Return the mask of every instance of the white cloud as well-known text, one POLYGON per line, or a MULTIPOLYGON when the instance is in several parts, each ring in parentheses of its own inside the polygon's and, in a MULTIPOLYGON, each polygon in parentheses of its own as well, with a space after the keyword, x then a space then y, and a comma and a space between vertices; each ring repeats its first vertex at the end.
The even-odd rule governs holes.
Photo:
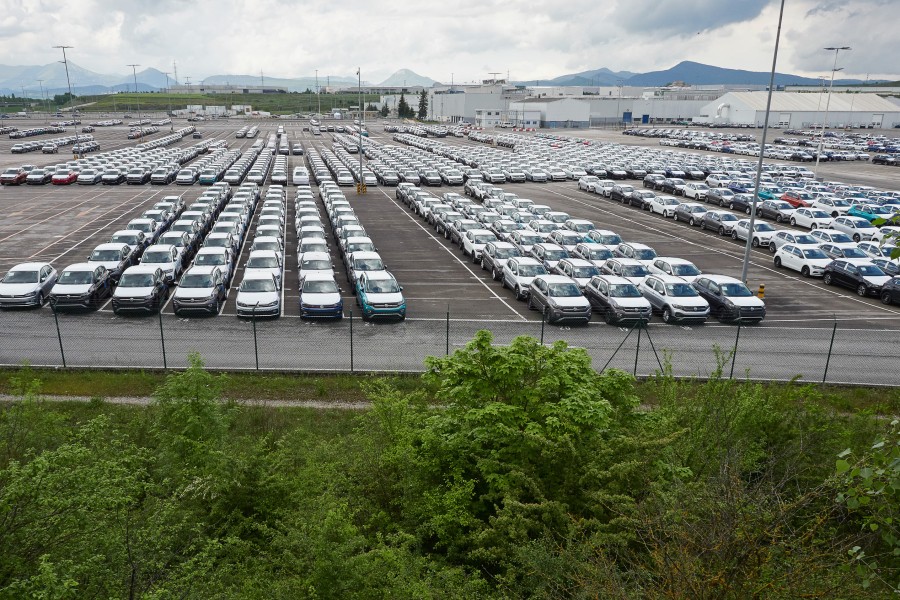
MULTIPOLYGON (((564 3, 529 0, 459 0, 453 3, 399 3, 386 0, 373 0, 338 3, 304 0, 67 0, 0 0, 0 61, 9 64, 44 64, 61 58, 52 45, 71 44, 70 60, 95 72, 126 74, 129 62, 170 72, 173 59, 177 61, 180 79, 189 74, 194 82, 213 74, 264 74, 274 77, 311 76, 317 68, 320 75, 350 76, 360 66, 364 78, 375 83, 401 67, 444 81, 471 81, 486 78, 489 71, 509 72, 514 79, 546 78, 605 66, 613 70, 647 71, 665 69, 684 59, 749 71, 769 69, 778 9, 777 0, 573 0, 564 3)), ((896 75, 899 44, 894 27, 900 20, 900 3, 895 0, 788 0, 778 70, 814 76, 829 72, 830 60, 821 47, 834 44, 853 46, 853 51, 840 56, 845 76, 896 75)))

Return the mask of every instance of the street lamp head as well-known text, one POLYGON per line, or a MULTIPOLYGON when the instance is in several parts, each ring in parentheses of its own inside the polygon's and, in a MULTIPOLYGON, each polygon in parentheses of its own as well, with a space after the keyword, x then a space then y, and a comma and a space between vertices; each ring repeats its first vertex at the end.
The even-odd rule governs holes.
POLYGON ((827 47, 823 49, 830 51, 835 50, 851 50, 851 47, 845 46, 843 47, 827 47))

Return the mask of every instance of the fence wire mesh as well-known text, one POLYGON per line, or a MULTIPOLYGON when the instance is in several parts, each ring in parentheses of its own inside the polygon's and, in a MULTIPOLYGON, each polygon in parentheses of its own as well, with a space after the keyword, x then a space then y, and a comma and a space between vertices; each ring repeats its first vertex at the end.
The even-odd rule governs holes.
POLYGON ((50 310, 0 312, 0 366, 22 365, 103 368, 185 368, 190 353, 197 352, 212 369, 360 372, 421 372, 426 356, 442 356, 464 347, 480 329, 491 330, 495 344, 508 345, 516 336, 527 335, 549 344, 561 340, 590 354, 595 369, 615 368, 646 377, 665 368, 678 377, 709 377, 720 366, 725 376, 763 380, 793 380, 857 384, 900 385, 900 329, 845 329, 839 325, 821 327, 725 326, 713 323, 692 328, 659 324, 615 327, 599 323, 568 327, 533 321, 480 321, 460 319, 411 319, 398 323, 372 323, 354 316, 334 322, 309 321, 293 318, 251 320, 224 317, 185 319, 166 314, 159 316, 118 317, 106 312, 55 314, 50 310))

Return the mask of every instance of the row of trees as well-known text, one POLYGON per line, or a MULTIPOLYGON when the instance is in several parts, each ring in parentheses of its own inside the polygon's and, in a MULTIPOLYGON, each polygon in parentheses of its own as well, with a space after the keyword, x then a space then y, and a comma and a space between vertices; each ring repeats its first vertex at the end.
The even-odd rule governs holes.
POLYGON ((428 99, 426 91, 423 89, 419 95, 418 107, 418 111, 416 111, 410 106, 405 97, 405 94, 401 93, 398 103, 397 109, 399 118, 417 118, 423 120, 427 118, 428 110, 428 99))
POLYGON ((618 371, 595 372, 585 351, 521 338, 501 347, 482 331, 451 357, 429 359, 420 391, 408 395, 374 378, 369 389, 373 407, 359 413, 251 408, 221 400, 228 379, 207 373, 196 355, 187 371, 169 376, 149 407, 114 410, 102 404, 63 406, 40 401, 37 382, 19 380, 21 399, 0 409, 0 598, 128 597, 133 598, 451 599, 496 598, 882 598, 898 587, 897 505, 900 440, 895 424, 834 414, 819 405, 815 387, 771 387, 716 378, 702 386, 661 376, 646 384, 659 405, 652 411, 639 407, 632 377, 618 371))

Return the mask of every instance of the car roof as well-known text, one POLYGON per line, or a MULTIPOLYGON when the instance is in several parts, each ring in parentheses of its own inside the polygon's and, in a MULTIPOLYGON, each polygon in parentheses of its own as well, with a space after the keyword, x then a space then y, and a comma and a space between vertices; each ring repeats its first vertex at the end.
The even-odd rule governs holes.
MULTIPOLYGON (((146 248, 145 253, 153 250, 167 250, 176 249, 175 245, 169 244, 154 244, 146 248)), ((182 232, 175 232, 178 233, 184 233, 182 232)))
POLYGON ((321 259, 330 260, 330 255, 328 252, 312 251, 307 252, 303 252, 298 256, 298 260, 309 259, 321 259))
POLYGON ((690 261, 679 257, 657 256, 655 260, 663 260, 668 262, 672 264, 694 264, 690 261))
POLYGON ((305 275, 303 278, 304 281, 334 281, 335 279, 332 273, 327 273, 320 271, 314 271, 305 275))
POLYGON ((601 274, 601 275, 594 276, 603 280, 611 284, 633 284, 630 280, 626 278, 614 275, 605 274, 601 274))
POLYGON ((571 257, 562 260, 565 262, 567 262, 575 266, 593 266, 593 262, 583 259, 576 257, 571 257))
POLYGON ((215 270, 219 270, 221 266, 215 265, 194 265, 184 272, 184 275, 193 274, 211 274, 215 270))
POLYGON ((714 274, 705 274, 700 277, 704 277, 714 282, 719 283, 742 283, 742 281, 736 278, 724 275, 714 274))
POLYGON ((67 271, 93 271, 99 266, 95 264, 91 264, 84 262, 80 263, 76 263, 69 265, 62 270, 67 271))
POLYGON ((864 265, 868 265, 877 266, 872 262, 871 258, 865 257, 867 258, 846 258, 836 259, 839 261, 850 263, 859 266, 864 265))
POLYGON ((549 283, 571 283, 574 281, 567 276, 562 275, 550 274, 543 275, 538 275, 535 279, 539 278, 549 283))
POLYGON ((648 279, 651 277, 659 279, 662 283, 686 283, 686 280, 680 277, 675 275, 654 273, 649 276, 648 279))
POLYGON ((154 273, 161 268, 155 264, 138 264, 129 267, 125 269, 124 273, 154 273))
POLYGON ((514 261, 518 264, 523 265, 527 264, 532 265, 541 265, 542 263, 536 259, 532 257, 516 257, 509 260, 514 261))
POLYGON ((640 260, 631 258, 619 257, 614 257, 608 260, 615 261, 621 264, 626 265, 637 265, 644 266, 644 263, 640 260))
POLYGON ((197 252, 198 255, 202 253, 205 254, 217 254, 226 253, 228 249, 221 247, 201 247, 197 252))
POLYGON ((378 280, 396 279, 389 271, 383 270, 381 271, 367 271, 363 273, 363 277, 370 279, 380 279, 378 280))
POLYGON ((249 270, 245 272, 243 280, 254 279, 269 279, 274 280, 275 278, 274 274, 266 270, 260 271, 249 270))
POLYGON ((350 253, 349 258, 354 259, 361 258, 359 259, 372 258, 376 258, 381 259, 380 255, 376 252, 372 251, 358 251, 350 253))
POLYGON ((103 243, 96 246, 93 250, 108 250, 112 249, 117 250, 121 250, 123 247, 128 245, 120 242, 115 243, 103 243))
POLYGON ((8 271, 22 271, 27 270, 40 269, 44 267, 49 265, 49 263, 43 262, 25 262, 12 266, 8 271))

